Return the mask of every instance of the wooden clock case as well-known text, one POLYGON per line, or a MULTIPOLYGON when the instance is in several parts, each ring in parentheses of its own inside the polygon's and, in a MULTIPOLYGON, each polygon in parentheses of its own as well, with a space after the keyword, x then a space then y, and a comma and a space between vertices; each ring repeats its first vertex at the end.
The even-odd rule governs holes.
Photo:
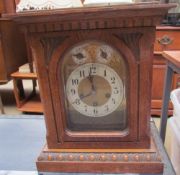
MULTIPOLYGON (((46 69, 48 69, 48 74, 42 71, 43 75, 43 78, 48 77, 47 83, 42 85, 41 88, 46 89, 51 93, 47 97, 46 101, 50 103, 48 106, 52 105, 52 110, 49 111, 54 114, 54 119, 50 116, 49 121, 51 123, 49 127, 50 141, 48 138, 48 147, 51 148, 61 149, 68 148, 138 148, 148 148, 150 142, 149 127, 139 123, 146 123, 141 120, 148 120, 150 115, 144 109, 140 109, 140 106, 138 105, 138 101, 143 104, 150 105, 146 98, 142 97, 151 92, 147 82, 147 84, 143 83, 143 81, 139 82, 138 78, 138 61, 132 54, 130 50, 122 41, 123 39, 125 40, 133 36, 136 41, 131 45, 135 49, 139 49, 135 46, 138 45, 139 40, 144 31, 137 29, 136 33, 131 34, 122 29, 109 29, 105 31, 100 29, 96 31, 82 31, 64 32, 61 34, 56 34, 52 37, 48 35, 43 35, 43 39, 39 38, 43 44, 34 46, 41 51, 43 46, 48 52, 50 47, 53 51, 52 55, 48 58, 47 58, 49 53, 42 52, 36 57, 40 58, 44 57, 48 60, 40 61, 39 64, 42 65, 46 64, 46 69), (79 132, 69 131, 66 125, 66 114, 64 110, 64 106, 63 102, 65 97, 64 96, 63 86, 61 78, 58 73, 61 68, 63 54, 73 45, 87 40, 95 40, 102 41, 117 48, 126 59, 128 67, 128 82, 129 86, 127 88, 128 100, 128 112, 127 116, 128 120, 128 127, 127 131, 119 132, 121 131, 111 132, 79 132), (144 95, 138 97, 138 83, 141 88, 145 90, 144 95), (141 116, 147 116, 147 118, 143 117, 138 117, 138 112, 141 112, 141 116), (56 41, 59 42, 57 46, 54 45, 56 41), (53 130, 56 128, 61 128, 59 129, 53 130), (139 126, 139 133, 138 130, 138 124, 139 126), (49 90, 53 88, 53 91, 49 90)), ((142 75, 142 80, 148 79, 150 82, 150 74, 145 70, 148 70, 145 65, 144 70, 139 70, 145 73, 140 74, 142 75)), ((146 45, 146 38, 144 38, 143 47, 152 47, 148 42, 146 45)), ((147 65, 150 65, 151 60, 149 58, 149 63, 143 62, 147 65)), ((150 29, 148 32, 152 33, 155 31, 150 29)), ((146 122, 147 126, 149 124, 146 122)))
POLYGON ((163 165, 159 153, 150 128, 151 91, 152 77, 152 62, 153 46, 155 35, 155 26, 159 24, 168 10, 173 5, 163 4, 150 4, 146 5, 142 4, 102 7, 88 7, 47 11, 14 13, 3 15, 11 18, 19 24, 23 32, 27 34, 34 59, 36 63, 38 78, 40 85, 41 98, 43 102, 47 132, 47 144, 38 159, 37 164, 38 171, 63 172, 83 172, 118 173, 122 172, 143 173, 159 173, 163 171, 163 165), (128 74, 127 99, 127 120, 128 126, 126 131, 110 132, 76 132, 67 130, 66 117, 64 107, 64 95, 62 81, 59 73, 62 63, 62 58, 66 51, 75 44, 88 40, 101 41, 110 45, 117 49, 124 59, 126 64, 128 74))

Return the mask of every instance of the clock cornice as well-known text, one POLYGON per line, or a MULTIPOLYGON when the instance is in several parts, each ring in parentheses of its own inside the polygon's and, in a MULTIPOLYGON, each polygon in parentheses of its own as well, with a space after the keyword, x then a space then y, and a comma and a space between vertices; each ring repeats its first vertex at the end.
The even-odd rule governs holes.
POLYGON ((18 23, 30 33, 53 32, 58 31, 81 30, 99 29, 110 28, 138 27, 147 26, 145 27, 151 26, 155 26, 159 24, 162 20, 168 9, 177 5, 173 4, 169 4, 149 3, 140 3, 138 4, 121 5, 111 6, 94 7, 88 8, 89 7, 74 8, 40 11, 29 11, 17 13, 3 14, 2 16, 5 18, 10 18, 18 23))

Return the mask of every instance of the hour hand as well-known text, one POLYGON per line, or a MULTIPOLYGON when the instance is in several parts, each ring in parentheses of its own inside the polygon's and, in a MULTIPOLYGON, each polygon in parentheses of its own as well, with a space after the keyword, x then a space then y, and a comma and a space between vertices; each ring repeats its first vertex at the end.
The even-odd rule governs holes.
POLYGON ((90 70, 88 78, 91 83, 93 83, 93 77, 91 73, 91 72, 90 70))
POLYGON ((91 72, 89 72, 89 74, 88 78, 91 83, 91 87, 93 92, 97 91, 96 90, 96 88, 95 88, 93 79, 94 79, 92 75, 91 76, 91 72))
POLYGON ((89 93, 85 95, 81 94, 80 97, 81 100, 91 95, 92 95, 93 92, 92 91, 90 92, 89 93))

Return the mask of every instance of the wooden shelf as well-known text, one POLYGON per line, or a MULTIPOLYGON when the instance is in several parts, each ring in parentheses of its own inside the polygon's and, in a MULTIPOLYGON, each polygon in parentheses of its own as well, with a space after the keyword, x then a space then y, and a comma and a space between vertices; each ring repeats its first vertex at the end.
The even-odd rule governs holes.
POLYGON ((17 109, 23 112, 34 112, 41 113, 43 112, 43 108, 39 95, 36 95, 30 98, 21 105, 22 106, 17 109))
POLYGON ((37 79, 37 77, 36 73, 23 73, 19 72, 15 72, 11 74, 11 77, 15 78, 24 79, 37 79))
POLYGON ((154 51, 154 55, 162 55, 162 51, 154 51))
POLYGON ((12 79, 13 79, 14 90, 15 100, 16 98, 16 103, 18 110, 23 111, 21 112, 43 113, 43 108, 39 94, 36 91, 36 83, 37 77, 36 73, 33 73, 15 72, 11 74, 12 79), (23 83, 22 79, 23 80, 32 80, 32 92, 28 95, 26 95, 23 83))

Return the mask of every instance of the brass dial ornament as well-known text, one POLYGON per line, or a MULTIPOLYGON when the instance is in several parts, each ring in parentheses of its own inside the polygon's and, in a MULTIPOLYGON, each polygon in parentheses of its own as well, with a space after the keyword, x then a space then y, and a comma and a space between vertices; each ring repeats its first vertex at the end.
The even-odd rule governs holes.
POLYGON ((102 63, 108 63, 111 59, 113 50, 107 45, 104 45, 100 46, 97 50, 97 60, 102 63))
POLYGON ((86 62, 86 61, 89 57, 88 52, 87 54, 86 50, 81 47, 76 47, 72 50, 71 54, 72 54, 73 61, 78 64, 82 64, 86 62))

